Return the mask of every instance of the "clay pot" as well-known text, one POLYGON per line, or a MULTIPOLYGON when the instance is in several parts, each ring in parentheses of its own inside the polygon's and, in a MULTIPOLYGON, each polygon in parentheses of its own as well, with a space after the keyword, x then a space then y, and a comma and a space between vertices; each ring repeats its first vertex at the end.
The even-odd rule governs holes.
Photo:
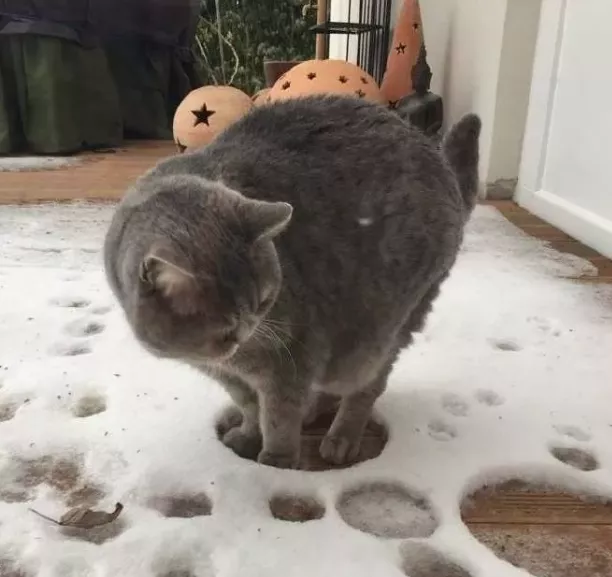
POLYGON ((247 94, 235 88, 227 86, 206 86, 194 90, 187 95, 178 107, 175 113, 173 124, 174 139, 180 151, 199 147, 210 143, 217 135, 249 112, 253 107, 253 102, 247 94))
POLYGON ((376 81, 368 74, 355 64, 342 60, 310 60, 296 66, 283 75, 274 85, 269 94, 270 101, 276 101, 318 94, 333 94, 351 96, 381 103, 384 101, 376 81))

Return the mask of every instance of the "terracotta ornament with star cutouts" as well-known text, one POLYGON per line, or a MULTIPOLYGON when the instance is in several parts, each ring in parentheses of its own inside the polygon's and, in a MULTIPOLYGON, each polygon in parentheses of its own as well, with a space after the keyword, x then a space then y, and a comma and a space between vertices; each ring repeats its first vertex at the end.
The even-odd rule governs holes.
POLYGON ((381 91, 390 108, 394 108, 401 99, 411 94, 415 91, 412 72, 419 59, 419 55, 423 53, 424 45, 424 40, 419 0, 404 0, 402 8, 395 28, 388 58, 386 71, 381 86, 381 91))
POLYGON ((216 136, 251 110, 253 106, 251 98, 243 92, 230 86, 205 86, 194 90, 187 95, 178 107, 175 113, 173 125, 174 138, 178 151, 182 152, 203 146, 212 141, 216 136))
POLYGON ((344 95, 379 103, 385 103, 375 79, 356 64, 338 59, 316 59, 303 62, 293 67, 278 79, 268 94, 270 102, 280 101, 318 94, 333 94, 344 95))

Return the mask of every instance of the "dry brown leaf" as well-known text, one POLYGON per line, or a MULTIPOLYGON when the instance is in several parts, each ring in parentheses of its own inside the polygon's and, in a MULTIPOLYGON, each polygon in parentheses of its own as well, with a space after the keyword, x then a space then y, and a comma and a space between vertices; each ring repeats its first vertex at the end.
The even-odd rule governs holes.
POLYGON ((123 509, 122 503, 117 503, 113 512, 109 513, 102 511, 96 511, 84 506, 79 506, 71 509, 64 514, 58 521, 47 516, 33 509, 29 509, 39 516, 57 525, 64 527, 71 527, 83 529, 90 529, 111 523, 119 516, 123 509))

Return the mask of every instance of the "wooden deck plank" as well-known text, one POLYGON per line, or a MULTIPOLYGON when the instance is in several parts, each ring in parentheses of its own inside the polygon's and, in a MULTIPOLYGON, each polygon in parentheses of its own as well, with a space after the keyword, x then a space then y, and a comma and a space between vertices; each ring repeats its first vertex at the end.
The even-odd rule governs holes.
POLYGON ((89 200, 118 200, 130 183, 161 159, 177 152, 172 141, 139 141, 129 143, 113 152, 87 153, 74 157, 81 163, 75 166, 52 170, 20 172, 0 172, 0 204, 13 204, 60 201, 89 200))

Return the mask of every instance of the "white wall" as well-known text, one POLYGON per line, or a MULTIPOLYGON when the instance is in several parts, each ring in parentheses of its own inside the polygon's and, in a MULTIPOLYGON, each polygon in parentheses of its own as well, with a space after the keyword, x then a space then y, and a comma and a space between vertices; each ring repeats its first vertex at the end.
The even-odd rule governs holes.
POLYGON ((612 19, 612 2, 608 0, 544 0, 523 158, 518 199, 520 204, 612 259, 612 109, 610 102, 612 79, 610 60, 612 45, 609 23, 612 19))
POLYGON ((516 179, 519 171, 529 99, 541 7, 541 0, 509 0, 504 27, 504 35, 499 70, 493 132, 487 181, 491 182, 508 179, 516 179))
MULTIPOLYGON (((493 183, 499 180, 512 180, 518 178, 520 154, 525 123, 538 18, 541 0, 420 0, 429 63, 433 72, 432 90, 444 97, 446 124, 454 123, 466 112, 475 112, 481 116, 483 123, 481 143, 481 180, 485 183, 493 183)), ((330 45, 332 57, 344 57, 342 38, 335 38, 330 45)), ((331 0, 336 14, 340 17, 348 5, 348 0, 331 0)), ((394 21, 397 17, 403 0, 394 0, 394 21)))
POLYGON ((466 112, 475 112, 479 114, 483 123, 481 142, 481 181, 489 182, 489 168, 495 118, 496 98, 507 0, 424 0, 421 4, 426 43, 436 84, 433 88, 441 93, 444 99, 446 124, 454 123, 466 112))
POLYGON ((608 0, 590 0, 568 3, 558 72, 554 106, 552 111, 543 188, 554 192, 563 198, 596 214, 604 215, 612 222, 612 108, 611 104, 612 84, 612 37, 610 27, 612 20, 612 2, 608 0))

